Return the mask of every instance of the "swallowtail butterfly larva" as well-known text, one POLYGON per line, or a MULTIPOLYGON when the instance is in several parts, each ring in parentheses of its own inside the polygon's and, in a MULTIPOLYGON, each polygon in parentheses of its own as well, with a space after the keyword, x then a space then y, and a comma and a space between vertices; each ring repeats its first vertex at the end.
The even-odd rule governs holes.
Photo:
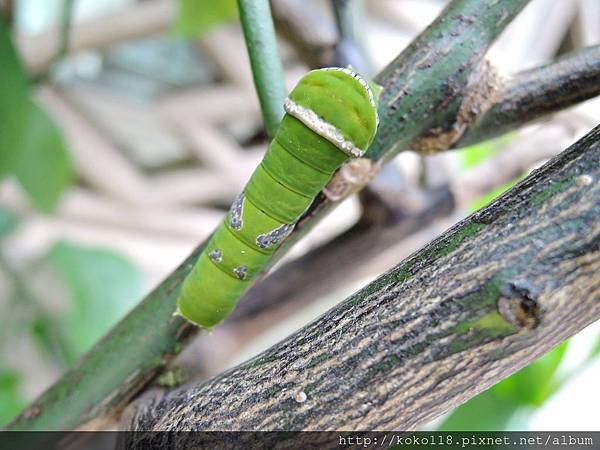
POLYGON ((296 222, 341 165, 350 158, 361 157, 371 144, 378 126, 377 105, 380 87, 349 69, 343 68, 328 68, 311 71, 303 77, 285 100, 284 107, 286 113, 263 159, 243 191, 235 200, 222 225, 218 228, 182 285, 178 301, 178 313, 195 324, 209 329, 220 323, 231 313, 240 297, 250 286, 254 277, 265 267, 273 253, 294 227, 296 222))

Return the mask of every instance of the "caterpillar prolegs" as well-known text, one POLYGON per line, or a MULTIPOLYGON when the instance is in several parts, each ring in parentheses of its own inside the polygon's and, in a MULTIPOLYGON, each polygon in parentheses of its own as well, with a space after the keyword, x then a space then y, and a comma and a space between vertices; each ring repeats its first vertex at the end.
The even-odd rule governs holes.
POLYGON ((283 239, 290 233, 298 219, 331 178, 333 173, 348 159, 362 156, 373 140, 378 125, 377 106, 380 87, 348 69, 329 68, 311 71, 303 77, 285 100, 284 107, 286 113, 261 163, 255 171, 242 193, 235 200, 223 223, 214 234, 182 286, 178 300, 178 313, 199 326, 210 328, 224 320, 232 311, 241 295, 250 287, 252 280, 265 266, 283 239))

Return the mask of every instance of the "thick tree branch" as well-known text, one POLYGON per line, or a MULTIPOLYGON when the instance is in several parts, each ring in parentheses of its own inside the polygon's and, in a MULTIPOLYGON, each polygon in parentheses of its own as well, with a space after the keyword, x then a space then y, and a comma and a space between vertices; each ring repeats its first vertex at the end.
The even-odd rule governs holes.
POLYGON ((489 206, 466 219, 408 259, 284 341, 251 360, 204 383, 167 394, 128 416, 125 429, 166 430, 236 430, 411 429, 463 402, 532 361, 600 317, 600 155, 600 126, 489 206))
POLYGON ((477 118, 461 139, 452 146, 467 146, 500 135, 520 127, 525 123, 594 97, 600 94, 600 44, 572 52, 543 67, 535 68, 515 75, 505 86, 501 87, 498 102, 477 118))

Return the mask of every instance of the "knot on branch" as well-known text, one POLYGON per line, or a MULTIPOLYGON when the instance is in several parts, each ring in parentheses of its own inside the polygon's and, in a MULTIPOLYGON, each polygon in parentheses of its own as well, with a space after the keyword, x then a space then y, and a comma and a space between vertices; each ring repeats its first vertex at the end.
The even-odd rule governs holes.
POLYGON ((530 330, 534 329, 540 324, 541 318, 541 310, 540 306, 531 290, 523 286, 520 286, 514 283, 510 283, 510 295, 500 297, 497 304, 498 310, 505 319, 516 327, 521 330, 530 330))
POLYGON ((498 101, 502 79, 495 68, 485 59, 477 69, 473 71, 464 90, 462 99, 455 122, 445 127, 437 127, 429 129, 424 135, 411 141, 411 149, 423 155, 432 155, 449 149, 458 141, 479 116, 486 112, 498 101))

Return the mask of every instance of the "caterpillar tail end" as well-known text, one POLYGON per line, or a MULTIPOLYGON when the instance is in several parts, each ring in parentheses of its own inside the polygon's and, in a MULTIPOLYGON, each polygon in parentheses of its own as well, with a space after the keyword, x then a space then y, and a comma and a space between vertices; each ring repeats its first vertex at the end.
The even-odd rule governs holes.
POLYGON ((184 306, 186 303, 186 298, 181 296, 177 299, 177 306, 176 311, 172 314, 175 316, 179 316, 181 317, 193 325, 211 332, 214 326, 219 324, 223 320, 216 321, 202 315, 195 314, 193 311, 186 311, 186 307, 184 306))
POLYGON ((203 324, 198 323, 195 321, 186 316, 181 310, 179 306, 179 298, 178 300, 178 304, 175 311, 172 315, 174 317, 179 317, 183 318, 186 322, 190 323, 195 326, 196 326, 205 330, 211 335, 212 331, 213 327, 207 326, 203 324))

